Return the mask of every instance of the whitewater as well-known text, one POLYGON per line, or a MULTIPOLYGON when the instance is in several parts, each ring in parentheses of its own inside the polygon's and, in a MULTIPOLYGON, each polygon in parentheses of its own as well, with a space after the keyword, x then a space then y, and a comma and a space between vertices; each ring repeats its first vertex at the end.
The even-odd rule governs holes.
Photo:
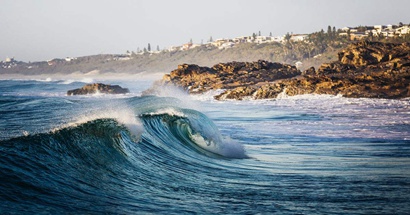
POLYGON ((290 97, 284 96, 273 100, 217 101, 212 98, 212 91, 202 95, 190 95, 174 89, 166 89, 158 96, 141 96, 143 91, 151 86, 152 81, 125 80, 104 80, 109 84, 116 84, 129 88, 131 93, 124 95, 105 95, 67 96, 66 92, 97 80, 83 79, 56 80, 46 78, 35 80, 0 80, 0 214, 273 214, 408 214, 410 210, 410 99, 392 100, 385 99, 345 98, 339 96, 307 95, 290 97))

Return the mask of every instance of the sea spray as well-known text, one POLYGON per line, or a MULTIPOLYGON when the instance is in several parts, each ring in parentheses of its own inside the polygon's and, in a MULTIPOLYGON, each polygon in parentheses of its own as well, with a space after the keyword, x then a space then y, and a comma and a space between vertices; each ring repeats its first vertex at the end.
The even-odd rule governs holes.
POLYGON ((63 128, 76 126, 98 119, 113 119, 126 127, 135 139, 135 142, 139 140, 143 131, 143 127, 133 111, 133 110, 124 106, 120 108, 113 108, 101 110, 93 110, 84 114, 77 116, 73 121, 63 125, 59 126, 51 131, 54 132, 63 128))

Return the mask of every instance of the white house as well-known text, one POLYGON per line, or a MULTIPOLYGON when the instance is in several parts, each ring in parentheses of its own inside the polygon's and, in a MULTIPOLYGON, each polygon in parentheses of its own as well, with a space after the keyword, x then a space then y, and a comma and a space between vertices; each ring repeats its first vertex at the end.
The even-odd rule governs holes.
POLYGON ((222 46, 224 43, 232 42, 234 41, 230 39, 226 39, 222 38, 223 39, 218 39, 213 42, 211 42, 212 45, 218 47, 222 46))
POLYGON ((254 41, 254 42, 259 44, 264 43, 271 42, 271 37, 269 36, 257 36, 254 41))
POLYGON ((168 51, 171 52, 181 50, 182 47, 180 46, 172 46, 168 48, 168 51))
POLYGON ((271 37, 271 41, 274 42, 276 42, 280 43, 284 41, 284 37, 282 36, 278 36, 276 37, 271 37))
POLYGON ((221 49, 225 49, 234 47, 235 43, 233 42, 227 42, 225 43, 224 43, 220 46, 217 48, 221 49))
POLYGON ((303 41, 307 39, 308 37, 308 35, 306 34, 292 34, 290 40, 293 41, 303 41))
POLYGON ((340 29, 344 32, 348 32, 350 29, 350 32, 355 32, 359 31, 355 28, 349 27, 344 27, 340 29))
POLYGON ((248 42, 248 41, 250 38, 250 36, 244 36, 240 37, 237 37, 233 39, 233 42, 236 43, 244 43, 248 42))
POLYGON ((400 36, 407 34, 409 34, 410 32, 410 28, 407 24, 406 26, 403 26, 395 29, 395 34, 399 35, 400 36))

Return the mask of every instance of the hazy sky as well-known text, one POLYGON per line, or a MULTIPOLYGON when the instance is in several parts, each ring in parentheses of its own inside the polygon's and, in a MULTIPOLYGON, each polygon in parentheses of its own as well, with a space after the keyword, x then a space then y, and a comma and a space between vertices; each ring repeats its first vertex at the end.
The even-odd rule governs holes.
POLYGON ((214 39, 250 35, 254 32, 261 31, 262 35, 283 35, 288 32, 299 33, 308 33, 322 29, 327 30, 328 24, 337 28, 349 26, 385 24, 410 23, 410 0, 281 0, 208 0, 204 1, 184 0, 73 0, 0 0, 0 60, 10 57, 25 61, 37 61, 58 58, 81 56, 105 53, 124 53, 128 50, 136 51, 138 47, 142 49, 149 43, 154 50, 158 44, 162 48, 185 43, 192 39, 194 43, 206 42, 211 35, 214 39))

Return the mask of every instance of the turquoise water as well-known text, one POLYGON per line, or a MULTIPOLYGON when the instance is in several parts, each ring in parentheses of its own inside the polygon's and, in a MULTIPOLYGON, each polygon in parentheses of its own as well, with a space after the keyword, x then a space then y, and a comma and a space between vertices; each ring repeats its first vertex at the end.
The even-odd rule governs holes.
POLYGON ((108 81, 131 89, 131 93, 127 95, 94 95, 67 97, 64 92, 84 85, 82 81, 50 80, 2 80, 0 87, 0 214, 72 213, 91 214, 111 213, 116 214, 143 213, 166 214, 268 214, 272 213, 285 214, 409 214, 410 207, 410 100, 349 99, 336 96, 309 95, 259 101, 214 101, 211 95, 189 96, 175 90, 168 89, 158 96, 141 97, 141 92, 150 86, 150 81, 108 81))

